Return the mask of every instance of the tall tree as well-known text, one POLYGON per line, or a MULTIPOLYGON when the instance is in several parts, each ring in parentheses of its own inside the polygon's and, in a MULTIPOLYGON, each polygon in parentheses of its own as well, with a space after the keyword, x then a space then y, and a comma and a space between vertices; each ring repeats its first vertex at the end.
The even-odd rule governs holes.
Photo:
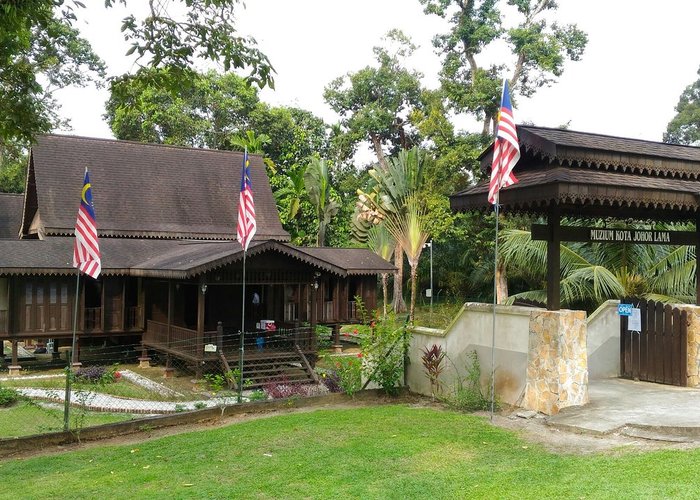
POLYGON ((377 66, 368 66, 358 71, 335 79, 324 89, 324 98, 331 108, 341 116, 341 124, 353 150, 360 141, 369 141, 381 166, 386 168, 386 156, 402 148, 408 148, 413 145, 412 130, 408 118, 413 108, 420 105, 421 80, 422 74, 403 67, 403 62, 416 48, 402 32, 394 30, 387 34, 386 41, 398 46, 392 51, 383 47, 374 47, 377 66))
MULTIPOLYGON (((385 260, 390 261, 392 257, 396 245, 391 234, 387 229, 385 224, 381 223, 371 227, 367 234, 367 244, 371 250, 385 260)), ((383 296, 383 315, 385 318, 387 314, 388 296, 388 273, 382 273, 381 277, 383 296)))
POLYGON ((340 206, 339 200, 335 199, 331 183, 327 161, 317 157, 313 157, 310 161, 304 173, 304 179, 308 196, 316 210, 316 216, 318 221, 317 246, 325 246, 326 238, 326 230, 331 221, 332 217, 337 213, 340 206))
POLYGON ((509 78, 513 92, 525 96, 533 95, 539 88, 549 85, 562 74, 566 60, 579 60, 587 43, 587 35, 575 25, 560 26, 556 23, 549 23, 545 15, 556 11, 558 6, 555 0, 506 0, 506 4, 516 9, 521 21, 516 26, 503 26, 504 17, 498 6, 504 2, 497 0, 420 0, 426 14, 436 15, 449 20, 451 27, 447 33, 437 35, 432 42, 442 55, 441 83, 452 109, 458 112, 471 113, 483 120, 483 135, 489 134, 497 112, 502 79, 505 75, 509 78), (484 64, 479 62, 486 49, 499 41, 505 41, 510 48, 513 59, 510 66, 499 64, 484 64))
MULTIPOLYGON (((104 66, 87 41, 81 37, 73 25, 83 4, 77 0, 24 0, 20 2, 3 2, 0 6, 0 75, 0 142, 20 141, 27 145, 36 134, 50 130, 57 124, 58 108, 51 95, 56 88, 69 85, 85 85, 104 76, 104 66)), ((261 86, 273 85, 272 68, 266 56, 256 48, 254 39, 238 36, 234 21, 234 12, 240 0, 148 0, 149 14, 139 21, 132 14, 122 21, 122 30, 126 40, 132 43, 127 55, 135 54, 138 61, 149 67, 166 67, 180 76, 178 90, 192 73, 191 69, 196 59, 206 59, 222 63, 224 68, 250 68, 249 80, 261 86), (183 19, 168 15, 172 2, 186 5, 183 19)), ((126 4, 126 0, 105 0, 106 8, 118 3, 126 4)))
MULTIPOLYGON (((683 92, 675 109, 677 114, 669 123, 663 138, 664 142, 700 146, 700 78, 688 86, 683 92)), ((698 76, 700 77, 700 69, 698 69, 698 76)))

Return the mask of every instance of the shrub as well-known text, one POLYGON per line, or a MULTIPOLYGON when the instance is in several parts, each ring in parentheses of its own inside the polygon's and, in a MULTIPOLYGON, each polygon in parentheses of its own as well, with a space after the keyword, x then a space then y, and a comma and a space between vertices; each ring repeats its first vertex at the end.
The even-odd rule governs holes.
MULTIPOLYGON (((337 356, 333 358, 333 364, 334 368, 332 372, 331 379, 337 382, 338 387, 347 395, 352 396, 362 388, 362 355, 361 353, 356 356, 337 356)), ((328 387, 330 391, 332 388, 328 387)))
POLYGON ((451 392, 448 392, 438 398, 451 408, 463 411, 474 411, 490 409, 490 401, 488 397, 484 396, 481 386, 480 379, 481 372, 478 357, 476 351, 471 351, 467 356, 466 374, 462 377, 457 369, 457 380, 451 392))
POLYGON ((75 380, 80 383, 99 384, 107 384, 115 382, 121 378, 121 373, 117 371, 116 366, 111 367, 101 366, 96 366, 82 367, 75 372, 75 380))
POLYGON ((12 405, 18 401, 20 397, 19 393, 13 389, 4 387, 0 387, 0 407, 8 407, 12 405))
POLYGON ((324 325, 316 325, 315 329, 315 333, 317 337, 318 347, 319 350, 328 349, 332 346, 332 328, 324 325))
POLYGON ((409 334, 405 324, 398 323, 393 314, 382 320, 376 319, 370 323, 371 331, 369 335, 362 339, 362 349, 366 356, 364 367, 368 379, 375 382, 388 394, 393 395, 397 394, 403 377, 405 352, 409 341, 409 334))
POLYGON ((327 388, 329 392, 335 393, 344 392, 340 385, 340 378, 337 372, 333 370, 326 370, 321 373, 320 379, 323 385, 327 388))
POLYGON ((431 386, 431 392, 433 400, 438 392, 440 392, 441 386, 439 378, 444 368, 444 361, 446 354, 442 347, 434 343, 430 348, 426 347, 423 348, 423 353, 421 358, 426 374, 429 379, 431 386))

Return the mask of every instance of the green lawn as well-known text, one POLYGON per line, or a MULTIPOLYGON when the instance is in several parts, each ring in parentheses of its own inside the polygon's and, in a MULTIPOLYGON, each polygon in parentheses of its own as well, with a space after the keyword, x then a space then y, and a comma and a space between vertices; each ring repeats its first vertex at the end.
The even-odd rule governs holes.
MULTIPOLYGON (((63 430, 64 420, 64 413, 62 408, 46 408, 21 402, 10 407, 0 408, 0 438, 15 437, 59 431, 63 430)), ((83 412, 73 409, 71 413, 71 428, 75 428, 75 419, 84 417, 83 427, 93 426, 133 419, 134 415, 123 413, 83 412)), ((0 491, 0 498, 4 493, 0 491)))
POLYGON ((629 452, 604 455, 556 455, 520 440, 515 434, 492 426, 481 418, 450 411, 396 405, 290 414, 144 442, 137 445, 101 447, 38 458, 0 461, 3 486, 0 496, 10 498, 64 497, 69 498, 207 498, 586 498, 638 498, 697 497, 700 491, 700 451, 629 452))

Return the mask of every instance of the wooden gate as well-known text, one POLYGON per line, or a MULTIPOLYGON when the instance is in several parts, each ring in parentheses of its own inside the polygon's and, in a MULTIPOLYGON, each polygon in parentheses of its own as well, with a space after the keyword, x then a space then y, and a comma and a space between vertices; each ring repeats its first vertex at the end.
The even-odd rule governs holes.
POLYGON ((621 339, 620 357, 622 377, 679 386, 687 386, 687 312, 662 303, 640 299, 624 299, 620 302, 631 304, 641 310, 641 332, 628 332, 628 317, 620 315, 621 339))

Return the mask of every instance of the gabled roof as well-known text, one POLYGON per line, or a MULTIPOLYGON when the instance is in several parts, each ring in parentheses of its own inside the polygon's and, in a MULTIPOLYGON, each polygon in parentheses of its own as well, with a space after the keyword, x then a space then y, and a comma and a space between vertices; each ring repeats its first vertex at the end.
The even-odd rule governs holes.
MULTIPOLYGON (((27 193, 22 222, 23 235, 27 233, 37 213, 45 236, 73 234, 85 167, 89 169, 99 235, 105 236, 149 238, 235 239, 237 215, 243 153, 239 152, 186 148, 126 141, 55 135, 39 136, 31 152, 28 176, 27 193)), ((282 227, 261 156, 250 154, 251 174, 255 205, 257 228, 256 239, 289 241, 289 235, 282 227)))
MULTIPOLYGON (((105 238, 100 240, 103 274, 184 279, 199 275, 243 259, 243 249, 237 241, 172 240, 117 238, 105 238)), ((304 248, 273 240, 251 242, 247 253, 248 259, 269 252, 277 252, 298 260, 320 270, 341 276, 356 275, 368 275, 395 271, 394 266, 367 249, 304 248)), ((53 237, 42 240, 0 240, 0 275, 35 275, 56 274, 61 275, 76 274, 71 262, 74 237, 53 237)))
MULTIPOLYGON (((565 130, 528 126, 517 126, 522 157, 513 171, 520 182, 500 191, 499 202, 504 209, 513 211, 546 214, 555 205, 563 215, 666 220, 694 220, 700 211, 700 148, 659 143, 565 130)), ((486 180, 451 196, 451 208, 456 211, 489 210, 492 206, 487 202, 488 181, 486 180)), ((482 170, 490 170, 492 146, 481 155, 482 170)))
POLYGON ((0 193, 0 239, 17 239, 21 223, 22 210, 23 206, 24 196, 20 194, 0 193))
MULTIPOLYGON (((523 158, 516 168, 516 173, 526 168, 528 157, 547 162, 574 166, 658 176, 695 179, 700 178, 700 148, 696 147, 620 137, 562 129, 540 127, 529 125, 518 125, 517 130, 523 158)), ((493 144, 480 155, 484 172, 490 170, 493 144)))

